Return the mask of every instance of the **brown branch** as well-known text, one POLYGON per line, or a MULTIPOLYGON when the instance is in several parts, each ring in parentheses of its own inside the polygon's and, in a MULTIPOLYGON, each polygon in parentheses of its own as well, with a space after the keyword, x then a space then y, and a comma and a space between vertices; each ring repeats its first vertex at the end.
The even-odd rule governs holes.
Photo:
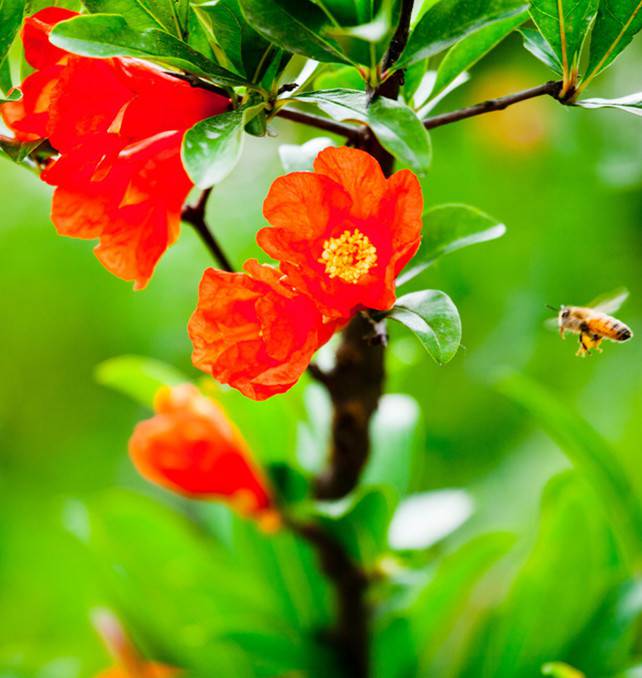
POLYGON ((206 246, 208 248, 221 269, 230 272, 234 272, 234 268, 207 225, 205 217, 206 205, 213 189, 209 188, 203 191, 198 201, 195 205, 185 205, 183 209, 181 217, 183 221, 192 225, 206 246))
POLYGON ((365 596, 368 585, 367 576, 359 566, 350 559, 342 545, 319 526, 312 524, 301 524, 290 521, 286 523, 291 529, 314 547, 318 554, 322 570, 334 586, 337 600, 337 625, 331 631, 327 639, 335 650, 347 678, 365 678, 368 674, 368 624, 363 622, 369 618, 369 611, 365 596))
POLYGON ((426 119, 423 124, 426 129, 431 129, 453 123, 465 119, 490 112, 503 110, 512 105, 524 101, 541 96, 548 95, 564 103, 565 99, 559 98, 562 85, 561 81, 550 81, 541 85, 512 94, 482 102, 469 107, 433 116, 426 119))
POLYGON ((367 128, 362 126, 339 122, 331 119, 293 109, 281 108, 276 115, 281 118, 304 124, 324 131, 343 136, 351 142, 355 142, 362 138, 367 128))

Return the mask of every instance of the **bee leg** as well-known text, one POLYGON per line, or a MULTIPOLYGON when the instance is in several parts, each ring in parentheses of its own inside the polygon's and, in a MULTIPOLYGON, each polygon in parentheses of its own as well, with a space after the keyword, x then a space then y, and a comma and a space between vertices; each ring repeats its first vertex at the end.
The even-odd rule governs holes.
POLYGON ((602 341, 602 339, 599 335, 595 334, 594 334, 592 338, 592 348, 594 348, 600 353, 604 352, 603 351, 601 347, 600 349, 600 345, 602 341))
POLYGON ((590 355, 589 350, 589 345, 588 347, 585 340, 587 336, 581 331, 579 338, 579 342, 580 346, 576 354, 576 355, 584 358, 586 355, 590 355))
POLYGON ((562 327, 560 327, 559 330, 560 336, 563 341, 565 338, 565 334, 566 332, 564 328, 562 327))

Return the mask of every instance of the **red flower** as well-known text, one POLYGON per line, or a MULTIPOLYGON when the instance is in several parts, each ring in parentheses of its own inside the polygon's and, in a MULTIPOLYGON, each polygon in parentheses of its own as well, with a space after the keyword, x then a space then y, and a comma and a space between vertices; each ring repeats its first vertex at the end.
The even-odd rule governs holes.
POLYGON ((258 264, 254 259, 245 263, 247 273, 229 273, 213 269, 206 270, 200 285, 198 305, 189 322, 188 329, 194 348, 192 360, 195 366, 211 374, 220 382, 231 385, 250 398, 261 400, 286 391, 297 381, 307 367, 314 352, 329 339, 336 325, 323 324, 322 317, 311 300, 283 283, 281 273, 272 267, 258 264))
POLYGON ((236 427, 217 404, 200 394, 194 386, 187 384, 176 387, 160 389, 155 404, 156 416, 137 424, 129 443, 130 455, 136 468, 145 478, 170 490, 194 498, 214 498, 225 499, 241 512, 253 516, 262 521, 274 523, 276 515, 266 483, 252 463, 249 447, 236 427))
POLYGON ((179 230, 182 205, 192 186, 179 158, 183 133, 198 121, 225 111, 230 103, 227 98, 196 88, 145 63, 131 59, 95 59, 69 54, 51 45, 48 36, 53 25, 75 15, 67 10, 48 8, 27 19, 23 33, 26 57, 37 70, 24 81, 22 101, 5 104, 0 108, 5 121, 19 140, 47 139, 60 154, 43 172, 42 179, 56 187, 51 218, 60 234, 75 237, 101 239, 95 253, 107 269, 122 279, 135 280, 137 289, 146 285, 160 256, 175 241, 179 230))
POLYGON ((257 241, 271 257, 281 261, 281 269, 292 286, 315 300, 323 314, 330 318, 347 317, 363 307, 384 310, 391 308, 395 301, 395 278, 418 249, 421 237, 423 200, 419 183, 412 171, 403 170, 386 179, 375 159, 365 152, 345 147, 324 149, 316 158, 313 172, 295 172, 279 178, 273 183, 264 204, 264 215, 272 226, 259 231, 257 241))

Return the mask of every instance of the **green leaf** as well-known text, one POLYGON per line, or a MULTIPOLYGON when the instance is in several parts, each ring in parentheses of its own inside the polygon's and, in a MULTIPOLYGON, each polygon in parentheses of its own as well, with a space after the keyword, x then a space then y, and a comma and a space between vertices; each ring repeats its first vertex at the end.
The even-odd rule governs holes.
POLYGON ((97 14, 80 16, 57 24, 52 31, 50 39, 53 44, 74 53, 92 57, 104 58, 118 56, 130 56, 159 62, 203 76, 220 85, 227 86, 239 86, 247 83, 236 75, 222 68, 176 38, 162 31, 154 29, 139 31, 132 29, 122 16, 97 14))
POLYGON ((210 36, 219 47, 223 54, 219 56, 222 63, 229 64, 235 71, 254 80, 255 75, 260 76, 260 73, 255 73, 267 49, 271 49, 269 43, 254 30, 247 22, 241 11, 238 0, 215 0, 193 5, 194 11, 210 36))
POLYGON ((430 139, 428 132, 414 111, 404 103, 379 96, 367 109, 367 120, 373 132, 383 147, 391 153, 397 159, 408 166, 419 175, 425 175, 431 162, 432 150, 430 139))
POLYGON ((438 68, 436 81, 430 96, 437 95, 456 79, 456 77, 470 68, 495 47, 516 28, 528 18, 526 11, 509 17, 492 22, 455 44, 447 53, 438 68))
POLYGON ((155 395, 161 387, 181 384, 189 382, 189 378, 173 367, 160 361, 146 357, 131 355, 126 355, 110 359, 98 365, 95 372, 95 378, 98 383, 125 394, 146 407, 152 407, 155 395))
POLYGON ((614 527, 624 549, 631 559, 637 558, 640 551, 640 537, 642 533, 642 510, 639 499, 614 450, 591 425, 560 400, 537 383, 518 373, 509 372, 496 383, 498 390, 528 411, 559 445, 561 450, 575 466, 583 472, 593 485, 604 507, 612 518, 614 527))
POLYGON ((407 45, 395 66, 397 68, 404 67, 422 59, 438 54, 471 33, 482 28, 492 22, 518 14, 526 10, 528 6, 521 0, 441 0, 429 8, 423 15, 410 35, 407 45))
POLYGON ((313 171, 313 163, 319 152, 328 147, 334 146, 334 142, 330 139, 326 137, 316 137, 301 145, 289 144, 280 145, 278 150, 282 166, 286 172, 309 171, 313 171))
POLYGON ((597 10, 598 0, 531 0, 530 13, 535 24, 562 66, 562 71, 565 77, 570 79, 571 74, 577 71, 583 45, 597 10))
POLYGON ((557 56, 540 32, 535 29, 529 28, 523 28, 519 30, 523 38, 524 47, 540 61, 552 69, 557 75, 562 76, 562 66, 557 56))
POLYGON ((642 27, 642 0, 600 0, 597 16, 592 30, 588 64, 584 81, 586 85, 598 74, 610 65, 631 41, 635 35, 642 27))
POLYGON ((414 332, 426 350, 438 364, 443 365, 450 361, 456 354, 461 342, 461 323, 458 311, 451 299, 443 292, 435 290, 424 290, 407 294, 399 298, 387 317, 404 325, 414 332))
POLYGON ((445 204, 429 209, 424 215, 424 225, 425 233, 420 248, 407 269, 399 276, 397 284, 402 285, 417 276, 437 261, 440 257, 468 246, 496 239, 504 235, 506 231, 505 225, 494 218, 473 207, 456 204, 445 204))
POLYGON ((388 526, 396 504, 396 498, 390 487, 381 487, 363 488, 345 499, 334 502, 317 502, 316 515, 327 531, 341 543, 351 557, 369 568, 387 548, 387 538, 388 526))
POLYGON ((563 662, 550 662, 542 665, 542 675, 547 676, 551 676, 554 678, 585 678, 584 674, 570 665, 563 662))
POLYGON ((0 0, 0 63, 2 63, 8 52, 22 22, 25 6, 25 0, 0 0))
POLYGON ((214 116, 199 122, 186 132, 183 140, 182 155, 183 163, 190 177, 199 188, 204 189, 221 182, 233 170, 241 156, 244 137, 244 125, 264 108, 264 103, 247 108, 234 110, 214 116))
POLYGON ((292 99, 310 103, 314 103, 318 105, 320 109, 335 119, 340 120, 354 120, 362 122, 367 122, 367 116, 368 100, 365 92, 359 90, 338 88, 338 89, 323 90, 307 92, 295 95, 292 99))
MULTIPOLYGON (((22 93, 19 89, 15 89, 5 96, 0 96, 0 103, 13 102, 18 101, 22 99, 22 93)), ((40 143, 42 142, 37 142, 40 143)))
POLYGON ((381 145, 399 160, 409 166, 419 174, 425 174, 430 163, 432 153, 429 135, 416 114, 406 104, 381 97, 376 99, 369 107, 366 92, 347 89, 333 89, 307 92, 292 98, 297 100, 316 103, 325 113, 338 120, 352 120, 368 123, 381 145))
MULTIPOLYGON (((0 150, 3 154, 14 162, 20 164, 24 162, 32 152, 36 150, 42 143, 42 140, 21 143, 21 142, 10 140, 0 140, 0 150)), ((7 99, 10 101, 16 100, 12 98, 7 99)))
POLYGON ((568 657, 569 646, 596 612, 609 588, 622 576, 622 564, 614 551, 612 534, 602 511, 596 509, 599 503, 595 494, 576 472, 570 471, 554 477, 547 485, 543 494, 539 529, 536 542, 527 560, 518 573, 502 607, 485 646, 502 648, 501 652, 485 653, 477 674, 497 678, 512 678, 516 676, 536 676, 542 665, 553 657, 568 657))
MULTIPOLYGON (((456 551, 443 558, 407 613, 412 625, 413 633, 420 651, 420 664, 424 668, 439 652, 449 634, 466 608, 469 598, 482 577, 501 558, 506 555, 515 542, 514 536, 507 533, 492 533, 476 537, 456 551)), ((407 675, 437 675, 434 671, 420 670, 407 675)))
POLYGON ((171 0, 82 0, 91 14, 114 14, 123 16, 131 28, 137 30, 160 29, 180 38, 182 37, 181 28, 175 10, 175 3, 171 0))
POLYGON ((319 90, 330 89, 349 89, 365 91, 366 84, 357 68, 350 66, 329 66, 318 75, 314 81, 314 88, 319 90))
POLYGON ((614 99, 596 98, 587 99, 576 101, 574 105, 588 109, 609 108, 613 108, 627 112, 637 116, 642 116, 642 92, 638 92, 630 95, 614 99))
POLYGON ((325 30, 331 23, 327 13, 311 2, 303 2, 299 0, 240 0, 241 8, 249 24, 269 41, 286 50, 323 62, 352 63, 350 59, 344 54, 338 42, 325 34, 325 30))

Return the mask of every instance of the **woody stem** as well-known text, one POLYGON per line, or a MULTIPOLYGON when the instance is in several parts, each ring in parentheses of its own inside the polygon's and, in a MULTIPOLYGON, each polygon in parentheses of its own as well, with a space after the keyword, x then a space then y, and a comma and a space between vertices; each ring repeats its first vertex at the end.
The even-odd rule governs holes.
MULTIPOLYGON (((318 375, 328 390, 333 406, 332 439, 328 468, 316 479, 315 492, 318 499, 339 499, 353 491, 357 485, 370 453, 370 422, 382 394, 385 376, 384 365, 385 330, 365 312, 355 315, 344 331, 336 355, 335 365, 331 372, 318 375)), ((362 567, 356 563, 323 532, 315 533, 304 535, 317 548, 324 571, 334 586, 337 600, 337 620, 335 630, 335 647, 347 675, 353 678, 367 678, 370 674, 369 659, 370 611, 367 599, 368 578, 362 567)), ((400 56, 407 42, 413 0, 403 0, 399 24, 383 62, 384 68, 390 68, 400 56)), ((380 144, 374 135, 367 131, 351 142, 357 147, 365 150, 377 159, 385 175, 389 176, 393 170, 393 158, 380 144)), ((396 99, 403 81, 403 71, 399 71, 374 91, 369 92, 370 101, 380 96, 396 99)))
POLYGON ((196 231, 222 270, 229 272, 234 272, 234 268, 220 245, 207 225, 206 218, 206 206, 213 189, 209 188, 204 190, 195 205, 184 205, 181 217, 183 221, 190 224, 196 231))

